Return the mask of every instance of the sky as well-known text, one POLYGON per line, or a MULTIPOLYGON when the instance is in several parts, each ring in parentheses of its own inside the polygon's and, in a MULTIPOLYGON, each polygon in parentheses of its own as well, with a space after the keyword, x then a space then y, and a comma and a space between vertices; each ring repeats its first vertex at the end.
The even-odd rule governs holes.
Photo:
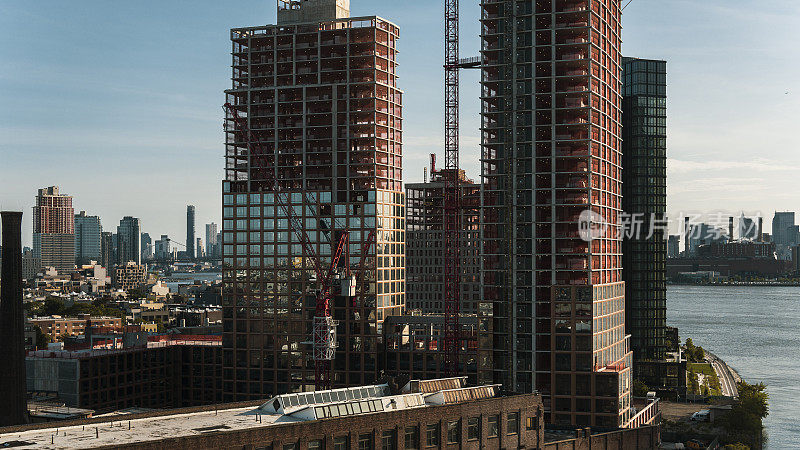
MULTIPOLYGON (((31 243, 30 213, 37 189, 55 184, 74 197, 74 210, 100 216, 105 230, 114 231, 123 215, 141 217, 143 232, 184 240, 186 204, 196 204, 198 236, 204 237, 204 223, 220 221, 220 194, 224 153, 222 126, 224 89, 231 87, 229 28, 275 23, 275 0, 142 0, 0 1, 0 208, 25 211, 23 245, 31 243)), ((623 53, 628 56, 668 60, 668 208, 672 217, 691 212, 718 217, 741 212, 764 215, 767 232, 774 210, 798 210, 800 88, 797 84, 800 3, 795 0, 633 0, 623 13, 623 53)), ((443 154, 442 3, 428 0, 351 0, 352 15, 379 15, 401 26, 399 87, 404 90, 404 181, 421 181, 431 152, 443 154)), ((471 178, 479 176, 479 73, 467 70, 462 77, 461 161, 471 178)), ((461 56, 477 55, 479 47, 478 1, 462 1, 461 56)))

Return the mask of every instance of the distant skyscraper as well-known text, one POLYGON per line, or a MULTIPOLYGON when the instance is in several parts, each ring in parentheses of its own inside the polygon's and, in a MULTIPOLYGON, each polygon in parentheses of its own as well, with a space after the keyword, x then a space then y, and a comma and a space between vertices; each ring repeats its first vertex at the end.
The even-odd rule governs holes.
POLYGON ((100 264, 110 272, 111 267, 115 264, 115 249, 113 236, 115 235, 111 232, 102 232, 101 239, 101 255, 99 260, 100 264))
POLYGON ((206 225, 206 257, 212 258, 215 257, 214 248, 217 243, 218 225, 213 222, 206 225))
POLYGON ((128 216, 121 220, 117 230, 118 237, 117 240, 117 263, 123 265, 132 261, 137 264, 141 264, 141 237, 140 230, 141 228, 140 219, 128 216))
POLYGON ((170 250, 170 240, 168 235, 161 235, 161 239, 157 240, 155 244, 155 258, 161 260, 169 259, 171 257, 170 250))
POLYGON ((71 196, 60 194, 58 185, 43 189, 39 189, 36 199, 36 205, 33 209, 33 231, 34 257, 39 259, 43 267, 53 267, 60 273, 69 273, 75 268, 75 219, 71 196))
POLYGON ((195 206, 189 205, 187 208, 187 229, 186 248, 186 252, 188 259, 192 260, 196 257, 195 246, 195 206))
POLYGON ((667 258, 676 258, 680 256, 680 235, 670 235, 668 239, 667 248, 667 258))
POLYGON ((791 259, 791 246, 796 245, 798 240, 797 231, 795 224, 795 212, 775 212, 772 224, 772 240, 776 245, 776 249, 779 259, 787 260, 791 259))
POLYGON ((99 216, 87 216, 85 211, 81 211, 79 214, 74 216, 75 226, 75 255, 76 261, 80 264, 84 264, 91 260, 100 261, 102 246, 101 242, 102 230, 101 222, 99 216))
POLYGON ((141 233, 141 259, 146 260, 152 259, 154 253, 152 239, 148 233, 141 233))
POLYGON ((666 61, 631 58, 623 58, 623 102, 622 203, 623 209, 631 218, 631 223, 641 223, 639 235, 628 236, 623 242, 622 255, 625 294, 626 330, 631 336, 630 344, 635 360, 663 360, 668 350, 666 340, 666 273, 667 239, 662 228, 656 225, 663 222, 666 212, 667 159, 666 136, 667 124, 666 61))
POLYGON ((203 244, 203 239, 199 237, 197 238, 196 239, 196 257, 197 259, 204 258, 205 256, 205 247, 201 244, 203 244))

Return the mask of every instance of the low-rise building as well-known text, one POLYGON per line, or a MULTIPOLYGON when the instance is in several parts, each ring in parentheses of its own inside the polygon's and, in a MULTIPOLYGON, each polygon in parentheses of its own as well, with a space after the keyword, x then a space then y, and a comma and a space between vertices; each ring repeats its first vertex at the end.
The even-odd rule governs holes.
POLYGON ((146 266, 133 262, 129 262, 116 268, 114 278, 114 283, 115 287, 126 292, 135 289, 140 289, 144 287, 147 281, 147 273, 146 266))
POLYGON ((55 339, 61 336, 83 335, 87 327, 117 328, 121 328, 123 324, 121 318, 117 317, 96 317, 85 314, 78 317, 63 317, 58 315, 42 317, 33 317, 26 320, 33 326, 37 326, 45 333, 55 339))
POLYGON ((55 392, 68 407, 93 409, 99 412, 109 412, 125 408, 136 407, 159 409, 208 404, 221 401, 221 336, 189 336, 171 335, 137 339, 121 339, 130 343, 122 348, 103 348, 101 343, 86 349, 71 351, 34 351, 28 353, 26 367, 29 392, 55 392))
POLYGON ((56 443, 53 430, 45 428, 19 433, 27 427, 16 427, 13 434, 0 434, 0 445, 12 439, 30 446, 47 447, 55 444, 66 447, 94 448, 103 446, 149 448, 182 448, 359 449, 417 449, 426 447, 471 449, 544 448, 543 404, 538 394, 505 395, 497 385, 467 387, 461 378, 413 381, 398 389, 386 384, 282 395, 267 400, 165 413, 159 412, 133 416, 130 429, 123 427, 94 430, 92 419, 76 422, 69 428, 62 428, 56 443))

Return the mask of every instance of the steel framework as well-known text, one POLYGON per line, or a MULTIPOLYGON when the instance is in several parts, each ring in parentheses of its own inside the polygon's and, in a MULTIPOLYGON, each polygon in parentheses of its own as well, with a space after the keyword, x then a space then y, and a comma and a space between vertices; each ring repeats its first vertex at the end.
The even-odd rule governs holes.
MULTIPOLYGON (((262 186, 270 187, 275 194, 276 202, 283 213, 288 219, 293 232, 301 243, 306 257, 312 262, 319 286, 316 296, 315 315, 313 319, 312 335, 313 357, 315 364, 315 386, 317 390, 329 389, 331 385, 331 361, 335 359, 335 350, 337 346, 337 335, 336 328, 338 324, 332 317, 330 307, 333 294, 331 285, 343 255, 347 258, 349 243, 349 231, 343 230, 337 242, 330 266, 324 269, 306 233, 301 220, 297 217, 290 203, 291 193, 285 192, 271 170, 263 170, 265 182, 262 186)), ((259 140, 249 126, 246 117, 242 117, 234 105, 227 103, 223 106, 233 123, 235 133, 239 133, 242 141, 246 143, 250 157, 266 158, 269 153, 264 151, 259 140)), ((362 246, 358 272, 354 275, 359 278, 364 269, 364 263, 376 235, 372 231, 362 246)), ((346 263, 345 278, 350 279, 350 265, 346 263)), ((360 289, 356 296, 362 294, 360 289)), ((335 235, 332 230, 331 236, 335 235)))

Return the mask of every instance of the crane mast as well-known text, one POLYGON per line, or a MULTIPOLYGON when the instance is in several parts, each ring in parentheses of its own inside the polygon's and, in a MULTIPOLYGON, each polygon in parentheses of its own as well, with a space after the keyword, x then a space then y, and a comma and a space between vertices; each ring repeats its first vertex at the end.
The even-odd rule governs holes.
POLYGON ((444 351, 446 372, 452 376, 459 375, 459 354, 461 345, 459 320, 460 312, 460 264, 461 192, 459 181, 459 76, 460 69, 459 50, 459 0, 445 0, 445 164, 443 176, 444 186, 444 212, 443 219, 444 249, 444 290, 445 322, 444 351))

